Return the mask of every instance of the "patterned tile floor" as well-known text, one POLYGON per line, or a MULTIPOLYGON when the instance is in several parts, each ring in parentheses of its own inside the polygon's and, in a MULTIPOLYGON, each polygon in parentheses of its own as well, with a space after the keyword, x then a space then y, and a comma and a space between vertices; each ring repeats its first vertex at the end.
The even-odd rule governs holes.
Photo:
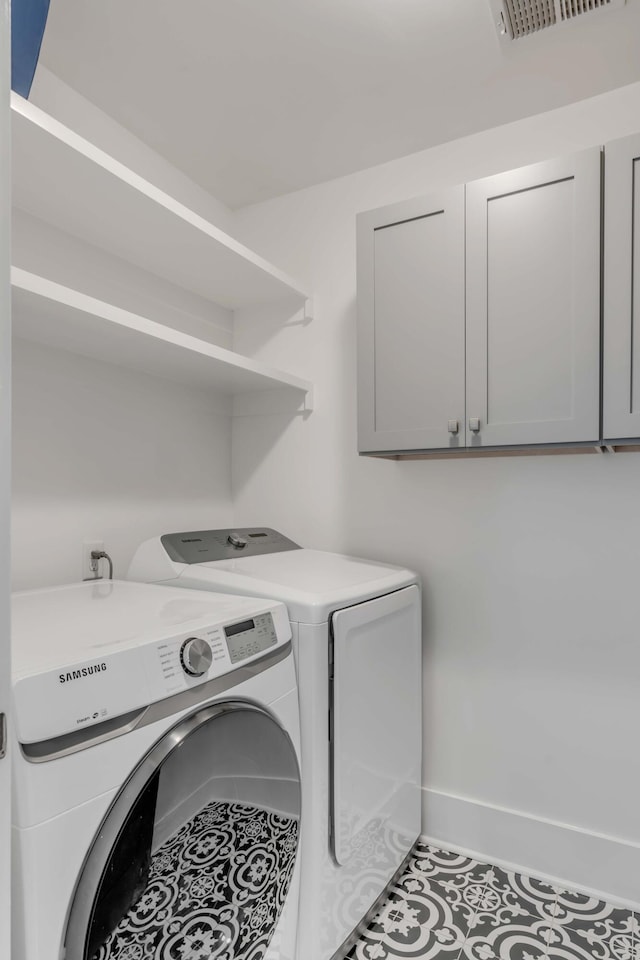
POLYGON ((579 893, 564 890, 555 886, 419 842, 404 873, 364 934, 349 954, 349 960, 518 960, 640 960, 640 915, 579 893))

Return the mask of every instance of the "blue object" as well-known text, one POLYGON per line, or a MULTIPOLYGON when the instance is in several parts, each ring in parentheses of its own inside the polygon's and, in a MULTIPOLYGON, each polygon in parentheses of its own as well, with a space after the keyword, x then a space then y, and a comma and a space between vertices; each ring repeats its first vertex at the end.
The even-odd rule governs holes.
POLYGON ((49 0, 13 0, 11 7, 11 85, 13 90, 24 98, 28 98, 37 65, 49 8, 49 0))

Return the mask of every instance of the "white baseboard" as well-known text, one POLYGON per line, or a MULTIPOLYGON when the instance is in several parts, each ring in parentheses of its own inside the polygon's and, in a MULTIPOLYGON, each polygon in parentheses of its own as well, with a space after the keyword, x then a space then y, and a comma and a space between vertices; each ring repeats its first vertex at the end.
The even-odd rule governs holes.
POLYGON ((636 910, 640 909, 640 844, 532 816, 527 814, 427 788, 422 789, 422 831, 429 842, 517 872, 539 877, 569 889, 576 889, 612 903, 636 910))

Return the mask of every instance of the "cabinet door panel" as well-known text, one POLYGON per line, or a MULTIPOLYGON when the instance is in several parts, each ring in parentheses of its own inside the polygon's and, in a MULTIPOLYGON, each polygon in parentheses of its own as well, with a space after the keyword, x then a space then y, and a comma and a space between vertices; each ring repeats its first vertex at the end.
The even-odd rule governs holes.
POLYGON ((359 408, 359 451, 389 451, 464 446, 464 187, 460 187, 437 196, 415 200, 361 215, 358 219, 359 408), (449 420, 459 421, 458 434, 449 432, 449 420))
POLYGON ((600 260, 600 150, 594 149, 571 157, 518 170, 467 185, 467 417, 479 419, 479 429, 467 444, 475 446, 597 441, 599 437, 600 260))
POLYGON ((636 135, 605 146, 604 311, 603 424, 604 439, 637 439, 640 435, 640 298, 638 294, 640 282, 640 136, 636 135))

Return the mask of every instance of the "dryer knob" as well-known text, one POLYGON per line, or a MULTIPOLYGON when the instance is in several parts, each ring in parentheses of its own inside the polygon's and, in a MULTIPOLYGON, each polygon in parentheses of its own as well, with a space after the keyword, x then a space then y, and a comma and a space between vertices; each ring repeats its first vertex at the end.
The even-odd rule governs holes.
POLYGON ((210 646, 204 639, 193 637, 184 641, 181 648, 180 657, 182 666, 184 670, 189 676, 198 677, 203 676, 209 669, 212 663, 212 652, 210 646))
POLYGON ((231 533, 227 538, 227 542, 235 548, 238 549, 244 549, 247 545, 247 540, 243 539, 242 537, 235 533, 231 533))

